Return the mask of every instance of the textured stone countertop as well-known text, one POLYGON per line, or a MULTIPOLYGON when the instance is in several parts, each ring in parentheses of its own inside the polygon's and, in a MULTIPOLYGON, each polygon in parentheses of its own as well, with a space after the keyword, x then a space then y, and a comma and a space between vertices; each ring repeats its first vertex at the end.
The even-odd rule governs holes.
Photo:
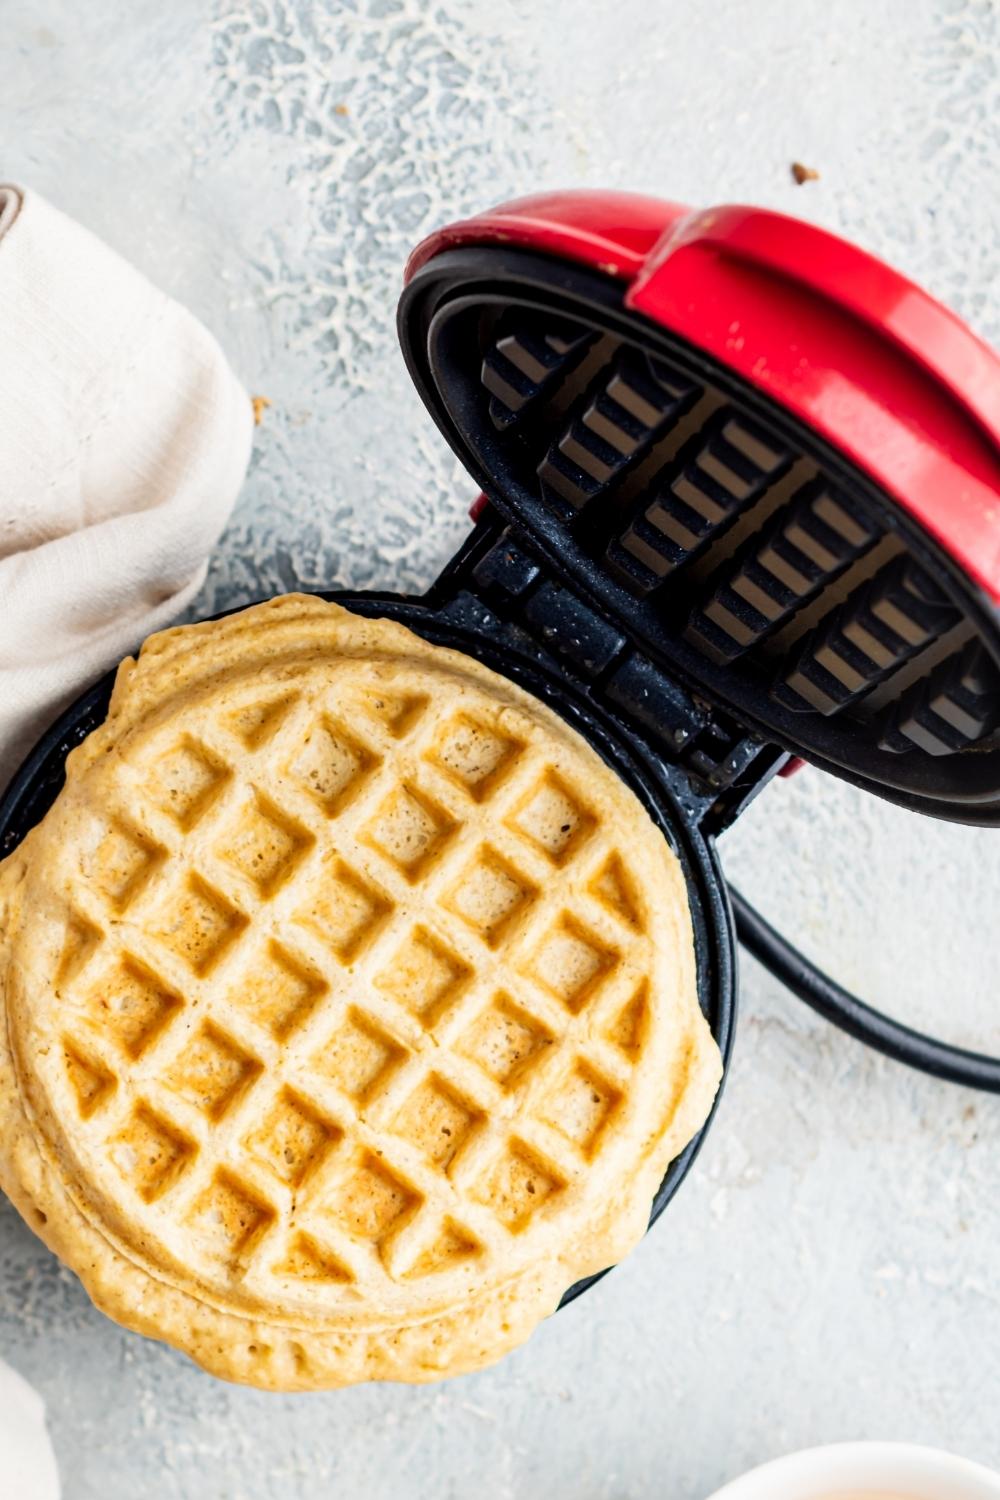
MULTIPOLYGON (((462 535, 471 488, 410 389, 394 339, 393 311, 406 249, 428 228, 498 198, 548 185, 628 186, 695 203, 750 200, 794 211, 857 239, 925 282, 996 343, 1000 334, 1000 12, 990 0, 661 0, 231 0, 129 0, 6 0, 0 118, 4 174, 33 184, 116 246, 215 330, 250 389, 270 398, 244 494, 213 563, 199 613, 296 584, 423 587, 462 535), (820 169, 821 179, 796 188, 788 171, 793 158, 820 169)), ((498 1368, 436 1389, 370 1388, 304 1398, 271 1397, 211 1382, 179 1355, 111 1326, 5 1205, 0 1207, 0 1352, 44 1393, 69 1500, 346 1496, 700 1500, 727 1476, 787 1449, 826 1440, 882 1436, 945 1445, 1000 1466, 1000 1103, 905 1073, 828 1028, 746 960, 735 1062, 718 1119, 694 1172, 656 1230, 627 1263, 498 1368)), ((1000 1050, 997 962, 1000 837, 913 818, 813 772, 771 786, 723 842, 725 864, 746 893, 846 983, 898 1015, 969 1045, 1000 1050)))

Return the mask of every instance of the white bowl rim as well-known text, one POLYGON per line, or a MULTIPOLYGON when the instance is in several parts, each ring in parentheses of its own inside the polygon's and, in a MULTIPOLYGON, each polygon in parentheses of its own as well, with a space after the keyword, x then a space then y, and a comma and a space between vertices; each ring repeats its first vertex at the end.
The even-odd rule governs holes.
POLYGON ((708 1500, 810 1500, 863 1486, 870 1491, 895 1490, 916 1500, 1000 1500, 1000 1473, 975 1462, 938 1449, 907 1443, 863 1441, 831 1444, 792 1453, 760 1465, 714 1492, 708 1500))

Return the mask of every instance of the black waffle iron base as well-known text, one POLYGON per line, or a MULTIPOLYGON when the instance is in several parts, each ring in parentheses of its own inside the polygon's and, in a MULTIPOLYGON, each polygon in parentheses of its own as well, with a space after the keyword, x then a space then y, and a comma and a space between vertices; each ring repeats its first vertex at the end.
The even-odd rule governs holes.
MULTIPOLYGON (((547 632, 573 630, 565 602, 533 635, 511 618, 504 619, 484 601, 484 582, 501 570, 537 568, 492 513, 485 514, 464 547, 426 596, 415 600, 387 594, 331 592, 322 596, 358 613, 397 620, 431 642, 465 652, 542 699, 582 734, 639 798, 678 856, 685 874, 693 921, 700 1002, 727 1067, 733 1042, 736 1004, 736 963, 733 918, 714 843, 705 826, 710 813, 715 827, 722 813, 717 788, 705 784, 700 791, 680 764, 655 749, 624 713, 615 711, 570 676, 543 644, 547 632)), ((10 853, 46 812, 63 784, 66 756, 105 718, 115 677, 111 672, 80 697, 40 740, 0 800, 0 857, 10 853)), ((727 806, 736 811, 784 756, 771 746, 765 755, 757 743, 732 746, 727 806), (758 767, 755 779, 744 774, 749 763, 758 767)), ((652 1205, 650 1223, 658 1218, 686 1175, 704 1136, 707 1125, 668 1169, 652 1205)), ((569 1302, 599 1278, 593 1276, 569 1289, 562 1302, 569 1302)))

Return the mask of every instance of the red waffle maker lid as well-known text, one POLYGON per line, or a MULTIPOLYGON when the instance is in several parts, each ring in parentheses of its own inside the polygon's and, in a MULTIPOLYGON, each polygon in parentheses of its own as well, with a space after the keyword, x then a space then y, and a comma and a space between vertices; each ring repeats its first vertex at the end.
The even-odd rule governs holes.
POLYGON ((916 286, 873 257, 812 225, 761 209, 728 206, 700 212, 628 194, 568 193, 524 199, 437 232, 414 251, 398 313, 401 345, 419 392, 453 447, 495 506, 529 537, 561 578, 695 693, 740 719, 756 734, 903 805, 968 823, 1000 823, 1000 360, 959 319, 916 286))

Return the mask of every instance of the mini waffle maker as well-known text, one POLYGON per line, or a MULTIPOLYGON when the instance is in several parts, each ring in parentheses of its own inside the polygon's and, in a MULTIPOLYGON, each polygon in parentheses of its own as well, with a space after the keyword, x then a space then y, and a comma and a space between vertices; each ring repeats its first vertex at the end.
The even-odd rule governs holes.
MULTIPOLYGON (((534 692, 581 732, 637 793, 679 856, 686 873, 695 929, 701 1001, 727 1064, 735 1030, 737 936, 802 998, 857 1037, 912 1065, 952 1080, 1000 1092, 1000 1062, 929 1039, 870 1009, 817 971, 726 885, 713 842, 767 782, 802 759, 913 810, 972 824, 1000 824, 1000 360, 947 310, 881 262, 817 228, 772 212, 737 206, 700 212, 628 194, 568 193, 527 198, 435 233, 411 256, 397 324, 407 366, 430 413, 483 492, 470 536, 425 596, 329 593, 358 613, 396 618, 429 640, 464 651, 534 692)), ((61 786, 65 757, 105 716, 112 674, 82 696, 35 747, 0 802, 0 853, 8 853, 41 817, 61 786)), ((685 1175, 701 1137, 672 1164, 652 1207, 655 1220, 685 1175)))

